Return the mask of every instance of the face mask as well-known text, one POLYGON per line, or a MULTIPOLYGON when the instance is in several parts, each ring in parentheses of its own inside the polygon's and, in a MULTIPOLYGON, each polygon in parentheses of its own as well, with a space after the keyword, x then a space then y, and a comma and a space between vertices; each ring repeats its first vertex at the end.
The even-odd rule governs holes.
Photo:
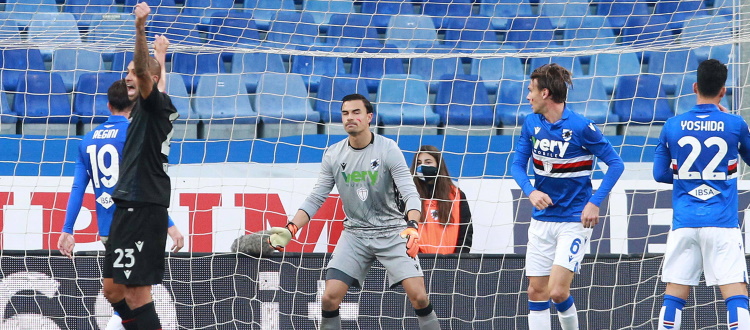
POLYGON ((418 178, 424 181, 428 178, 433 179, 437 176, 438 172, 437 168, 438 167, 421 165, 417 167, 416 172, 418 178))

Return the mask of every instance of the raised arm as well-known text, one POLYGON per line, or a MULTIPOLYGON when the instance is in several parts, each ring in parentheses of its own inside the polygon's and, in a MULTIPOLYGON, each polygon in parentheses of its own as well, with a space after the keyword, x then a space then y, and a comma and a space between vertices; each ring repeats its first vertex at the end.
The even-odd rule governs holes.
POLYGON ((137 4, 136 5, 134 11, 136 17, 135 22, 136 35, 135 42, 135 48, 133 61, 135 74, 138 79, 138 89, 142 98, 145 99, 151 94, 154 82, 149 72, 149 56, 145 27, 148 16, 151 12, 150 8, 146 2, 142 2, 137 4))
POLYGON ((154 57, 159 63, 161 67, 161 73, 159 81, 156 87, 162 92, 166 92, 167 83, 166 66, 166 55, 169 45, 169 40, 163 35, 156 36, 153 44, 154 50, 154 57))

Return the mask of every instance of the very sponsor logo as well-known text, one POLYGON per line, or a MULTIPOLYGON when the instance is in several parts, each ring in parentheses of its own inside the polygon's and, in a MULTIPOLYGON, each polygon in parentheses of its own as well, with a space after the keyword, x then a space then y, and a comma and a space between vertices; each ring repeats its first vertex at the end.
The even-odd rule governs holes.
POLYGON ((532 141, 534 150, 539 154, 549 157, 555 157, 562 158, 565 154, 568 147, 570 143, 562 141, 545 139, 537 139, 534 137, 532 141))
POLYGON ((341 173, 346 183, 354 183, 365 182, 369 180, 372 184, 376 183, 378 179, 378 171, 371 171, 354 171, 347 173, 342 171, 341 173))

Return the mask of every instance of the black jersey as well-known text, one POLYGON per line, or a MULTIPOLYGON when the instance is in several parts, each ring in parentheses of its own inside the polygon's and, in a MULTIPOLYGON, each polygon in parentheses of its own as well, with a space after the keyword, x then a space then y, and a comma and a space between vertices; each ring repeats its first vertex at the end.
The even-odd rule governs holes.
POLYGON ((178 116, 177 111, 173 105, 169 96, 159 91, 155 82, 151 94, 145 99, 139 95, 131 113, 131 122, 128 128, 120 168, 120 177, 113 195, 116 204, 124 206, 135 206, 141 204, 157 204, 169 208, 171 187, 170 179, 166 172, 168 163, 168 157, 173 129, 172 123, 178 116))

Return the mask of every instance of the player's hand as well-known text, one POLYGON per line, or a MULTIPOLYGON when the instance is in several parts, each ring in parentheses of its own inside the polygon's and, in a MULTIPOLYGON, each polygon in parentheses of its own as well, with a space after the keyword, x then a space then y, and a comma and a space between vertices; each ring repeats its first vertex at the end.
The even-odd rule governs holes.
POLYGON ((154 40, 153 46, 156 54, 166 54, 168 48, 170 44, 168 39, 163 35, 157 35, 154 40))
POLYGON ((729 113, 729 110, 727 108, 720 104, 717 104, 717 108, 718 107, 720 111, 727 113, 729 113))
POLYGON ((58 243, 58 248, 61 253, 69 258, 72 258, 73 249, 75 245, 75 240, 73 234, 63 232, 60 237, 58 243))
POLYGON ((407 251, 406 252, 409 257, 416 258, 419 251, 419 240, 420 238, 418 230, 418 226, 417 222, 413 220, 409 220, 407 223, 407 228, 403 230, 400 234, 401 237, 407 239, 406 247, 407 251))
POLYGON ((581 221, 584 228, 592 228, 596 226, 599 222, 599 214, 600 208, 594 204, 590 202, 588 202, 585 207, 581 215, 581 221))
POLYGON ((136 21, 136 25, 142 24, 145 25, 146 20, 151 11, 151 10, 147 3, 146 2, 143 2, 136 4, 134 11, 136 18, 135 23, 136 21))
POLYGON ((269 243, 275 250, 282 251, 291 240, 291 239, 295 237, 299 227, 292 222, 290 222, 284 227, 273 227, 270 229, 271 235, 269 238, 269 243))
POLYGON ((543 210, 552 205, 554 205, 550 197, 545 193, 538 190, 534 190, 534 191, 530 193, 529 198, 530 202, 535 208, 539 210, 543 210))
POLYGON ((172 240, 173 241, 173 245, 170 249, 170 251, 175 253, 180 251, 184 246, 184 238, 183 236, 177 227, 177 226, 174 225, 168 228, 168 234, 172 240))

